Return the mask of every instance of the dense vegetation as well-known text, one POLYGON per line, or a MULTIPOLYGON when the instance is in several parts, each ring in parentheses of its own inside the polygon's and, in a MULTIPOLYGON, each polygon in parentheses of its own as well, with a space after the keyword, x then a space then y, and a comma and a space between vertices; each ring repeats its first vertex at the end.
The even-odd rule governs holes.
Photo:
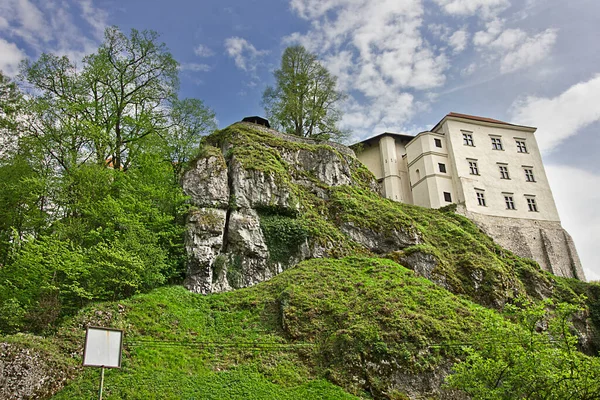
POLYGON ((197 99, 177 99, 177 64, 155 33, 132 31, 128 37, 115 28, 109 28, 99 51, 86 57, 79 69, 68 58, 45 54, 36 61, 23 64, 21 77, 26 95, 12 82, 0 75, 0 101, 2 109, 0 124, 0 259, 0 332, 10 333, 18 330, 41 331, 52 327, 62 316, 71 314, 91 301, 123 298, 180 279, 183 272, 182 220, 185 209, 184 196, 179 185, 180 172, 197 150, 200 137, 215 126, 214 114, 197 99))

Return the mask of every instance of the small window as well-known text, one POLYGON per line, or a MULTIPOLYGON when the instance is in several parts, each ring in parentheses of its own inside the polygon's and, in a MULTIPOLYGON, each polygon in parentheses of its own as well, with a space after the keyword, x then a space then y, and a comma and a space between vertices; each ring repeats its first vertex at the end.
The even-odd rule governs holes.
POLYGON ((530 212, 538 212, 538 209, 536 201, 534 197, 526 197, 528 208, 530 212))
POLYGON ((464 133, 463 134, 463 139, 464 145, 470 146, 474 146, 474 144, 472 134, 464 133))
POLYGON ((444 198, 444 199, 446 202, 450 202, 451 204, 452 200, 451 197, 451 193, 447 192, 443 192, 444 198))
POLYGON ((442 148, 442 143, 440 139, 434 139, 435 146, 439 148, 442 148))
POLYGON ((415 172, 417 181, 421 180, 420 179, 420 170, 418 169, 417 168, 415 172))
POLYGON ((524 170, 527 183, 528 182, 535 182, 534 174, 533 173, 533 169, 529 168, 525 168, 524 170))
POLYGON ((516 140, 517 149, 519 153, 527 153, 527 151, 526 144, 524 140, 516 140))
POLYGON ((441 163, 438 163, 439 169, 440 172, 443 173, 447 173, 445 164, 441 163))
POLYGON ((504 165, 499 165, 499 167, 500 175, 501 179, 509 179, 508 167, 504 165))
POLYGON ((506 208, 509 210, 515 210, 515 206, 513 196, 511 195, 504 195, 505 202, 506 204, 506 208))
POLYGON ((492 149, 495 150, 503 150, 501 139, 499 138, 492 137, 491 139, 492 143, 492 149))
POLYGON ((470 174, 473 175, 479 175, 478 164, 477 166, 477 161, 473 160, 468 162, 469 164, 470 174))
POLYGON ((486 203, 484 193, 480 191, 477 191, 476 194, 477 199, 479 206, 486 206, 486 203))

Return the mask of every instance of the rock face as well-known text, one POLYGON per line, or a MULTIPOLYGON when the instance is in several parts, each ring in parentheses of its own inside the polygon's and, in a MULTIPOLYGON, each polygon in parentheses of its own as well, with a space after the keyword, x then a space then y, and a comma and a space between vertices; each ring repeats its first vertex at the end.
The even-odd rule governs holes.
POLYGON ((71 376, 73 371, 65 371, 60 369, 49 360, 50 356, 32 348, 28 348, 9 343, 0 343, 0 399, 30 399, 47 398, 63 387, 71 376))
MULTIPOLYGON (((365 174, 351 149, 335 143, 318 141, 285 135, 265 127, 249 123, 239 123, 207 138, 203 146, 203 152, 184 175, 182 184, 194 207, 189 214, 185 241, 188 258, 187 276, 184 284, 191 291, 205 294, 250 286, 269 279, 306 258, 333 256, 336 251, 336 242, 327 242, 302 234, 307 222, 297 222, 297 215, 303 211, 302 199, 310 198, 326 202, 331 188, 346 185, 360 186, 378 192, 380 187, 370 174, 365 174), (269 237, 265 236, 264 218, 274 223, 269 237)), ((399 230, 390 238, 383 238, 357 226, 347 225, 343 232, 360 245, 379 253, 400 249, 419 242, 417 234, 399 230)))

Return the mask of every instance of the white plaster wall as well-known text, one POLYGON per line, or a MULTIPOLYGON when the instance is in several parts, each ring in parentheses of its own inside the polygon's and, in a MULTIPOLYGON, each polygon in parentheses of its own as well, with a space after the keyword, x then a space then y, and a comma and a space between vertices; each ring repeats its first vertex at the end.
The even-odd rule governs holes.
POLYGON ((414 204, 434 208, 438 208, 450 204, 444 200, 443 192, 450 192, 452 199, 452 203, 456 201, 456 190, 452 179, 453 171, 452 161, 448 154, 448 148, 444 136, 436 133, 426 132, 422 132, 406 146, 407 152, 407 161, 413 189, 413 196, 414 204), (442 148, 436 147, 434 139, 440 139, 442 142, 442 148), (446 173, 440 172, 439 163, 446 165, 446 173), (418 184, 417 172, 417 168, 420 172, 420 178, 424 180, 418 184))
POLYGON ((559 221, 558 214, 545 172, 534 133, 511 128, 502 128, 451 120, 447 120, 445 124, 446 136, 453 153, 457 177, 460 182, 459 188, 464 193, 464 202, 468 211, 489 215, 517 218, 553 221, 559 221), (516 209, 507 211, 503 193, 513 193, 516 209), (467 159, 477 159, 480 176, 470 175, 467 159), (500 179, 498 163, 507 163, 511 180, 500 179), (539 212, 528 211, 525 195, 534 195, 539 212), (483 207, 477 204, 475 188, 484 190, 487 206, 483 207), (526 182, 523 165, 532 166, 536 182, 526 182), (463 130, 472 133, 475 146, 467 146, 463 144, 463 130), (504 150, 492 150, 491 135, 501 138, 504 150), (528 153, 518 153, 515 138, 525 139, 528 153))
POLYGON ((363 163, 375 176, 378 180, 379 179, 383 178, 382 161, 379 146, 379 141, 363 145, 362 151, 357 154, 357 159, 363 163))

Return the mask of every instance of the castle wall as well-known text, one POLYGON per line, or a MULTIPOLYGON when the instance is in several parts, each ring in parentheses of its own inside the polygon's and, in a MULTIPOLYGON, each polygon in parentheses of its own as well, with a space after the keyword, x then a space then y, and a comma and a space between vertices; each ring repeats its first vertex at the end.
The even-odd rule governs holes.
POLYGON ((459 206, 457 211, 473 221, 498 244, 505 248, 510 250, 519 256, 529 258, 537 261, 541 268, 558 276, 573 278, 585 281, 585 276, 572 239, 558 221, 546 221, 516 218, 511 218, 492 216, 467 211, 464 206, 459 206))

